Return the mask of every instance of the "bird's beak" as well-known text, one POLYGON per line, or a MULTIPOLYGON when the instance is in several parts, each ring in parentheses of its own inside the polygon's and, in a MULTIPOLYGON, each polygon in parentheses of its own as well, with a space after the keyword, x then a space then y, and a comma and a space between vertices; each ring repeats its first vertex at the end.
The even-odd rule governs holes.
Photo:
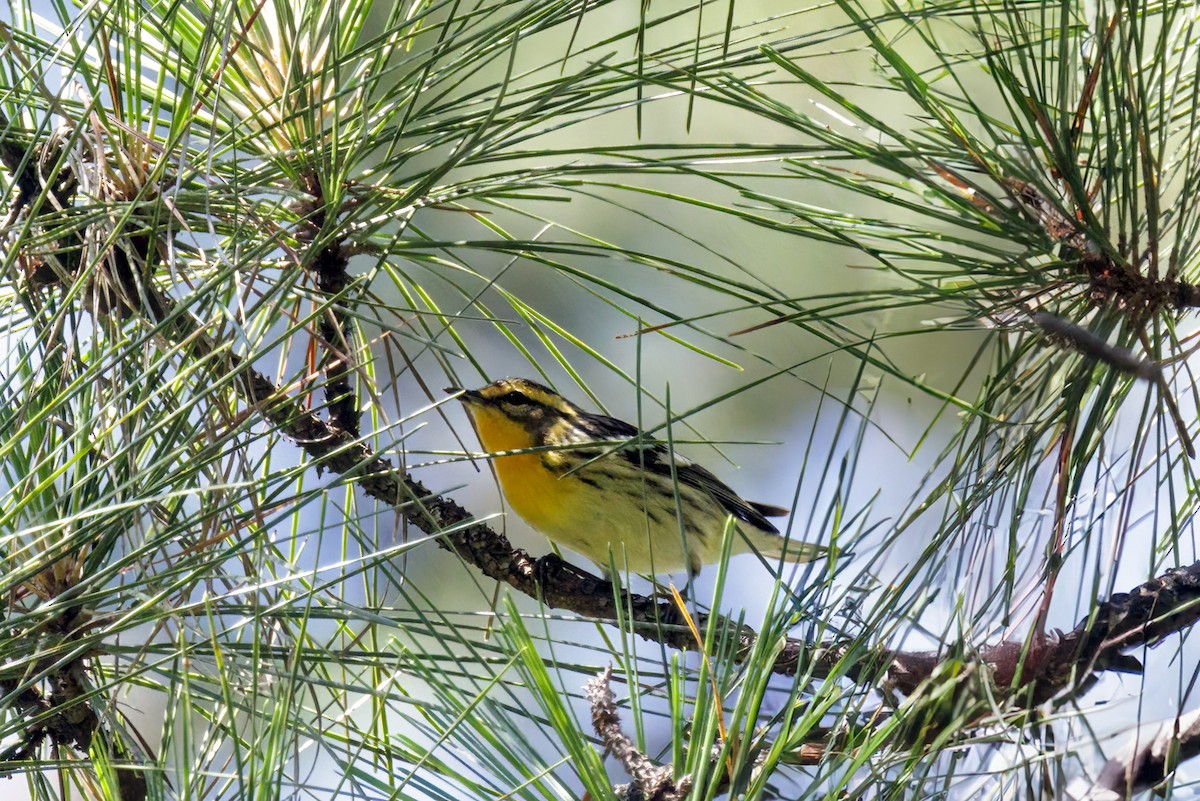
POLYGON ((481 400, 481 396, 479 392, 474 390, 466 390, 456 387, 448 387, 443 390, 449 394, 457 395, 457 400, 464 403, 476 403, 481 400))

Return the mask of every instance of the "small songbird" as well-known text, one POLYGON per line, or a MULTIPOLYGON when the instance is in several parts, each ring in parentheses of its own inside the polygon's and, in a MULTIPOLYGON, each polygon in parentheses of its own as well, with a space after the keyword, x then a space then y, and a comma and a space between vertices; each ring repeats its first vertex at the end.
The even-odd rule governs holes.
POLYGON ((643 436, 635 426, 615 418, 586 412, 545 386, 522 378, 505 378, 477 390, 451 389, 473 417, 483 449, 492 454, 503 491, 512 509, 554 542, 579 553, 608 570, 610 548, 617 568, 645 574, 673 572, 686 568, 691 577, 705 564, 719 561, 727 518, 732 517, 737 527, 732 547, 734 553, 756 550, 769 560, 810 561, 828 553, 825 547, 786 540, 766 517, 787 515, 787 509, 746 501, 707 470, 643 436))

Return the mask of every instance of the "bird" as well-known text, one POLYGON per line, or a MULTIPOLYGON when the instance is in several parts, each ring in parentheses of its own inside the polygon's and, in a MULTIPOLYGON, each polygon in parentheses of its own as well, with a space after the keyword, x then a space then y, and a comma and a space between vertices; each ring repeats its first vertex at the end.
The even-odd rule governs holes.
POLYGON ((610 554, 618 570, 650 575, 688 570, 689 583, 704 565, 719 561, 728 519, 735 525, 732 553, 755 550, 765 558, 801 562, 825 557, 829 549, 814 544, 787 540, 767 518, 788 515, 787 509, 745 500, 712 473, 645 435, 637 427, 619 419, 585 411, 550 388, 528 379, 509 377, 470 391, 448 386, 445 391, 456 395, 472 418, 482 447, 494 460, 496 473, 510 507, 552 542, 583 555, 609 573, 610 554))

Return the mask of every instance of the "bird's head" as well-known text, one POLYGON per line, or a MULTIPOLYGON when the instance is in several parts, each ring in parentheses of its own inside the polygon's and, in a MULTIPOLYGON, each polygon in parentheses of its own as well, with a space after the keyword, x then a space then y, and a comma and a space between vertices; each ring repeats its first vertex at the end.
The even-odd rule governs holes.
POLYGON ((535 447, 545 444, 545 433, 560 423, 576 419, 583 412, 575 405, 544 385, 522 378, 503 378, 476 390, 462 390, 447 387, 446 392, 459 392, 458 400, 462 402, 474 420, 483 446, 491 453, 535 447))

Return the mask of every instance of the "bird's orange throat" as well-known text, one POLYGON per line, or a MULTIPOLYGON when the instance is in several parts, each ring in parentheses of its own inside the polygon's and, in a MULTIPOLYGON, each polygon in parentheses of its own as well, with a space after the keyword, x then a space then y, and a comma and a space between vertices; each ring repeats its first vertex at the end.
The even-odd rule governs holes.
MULTIPOLYGON (((493 462, 510 507, 539 531, 553 531, 561 525, 565 515, 569 515, 571 501, 567 496, 573 493, 576 482, 562 479, 544 465, 541 453, 519 453, 495 457, 493 462)), ((481 443, 488 453, 528 449, 539 445, 527 430, 498 411, 484 407, 474 407, 470 410, 475 421, 481 443)))

